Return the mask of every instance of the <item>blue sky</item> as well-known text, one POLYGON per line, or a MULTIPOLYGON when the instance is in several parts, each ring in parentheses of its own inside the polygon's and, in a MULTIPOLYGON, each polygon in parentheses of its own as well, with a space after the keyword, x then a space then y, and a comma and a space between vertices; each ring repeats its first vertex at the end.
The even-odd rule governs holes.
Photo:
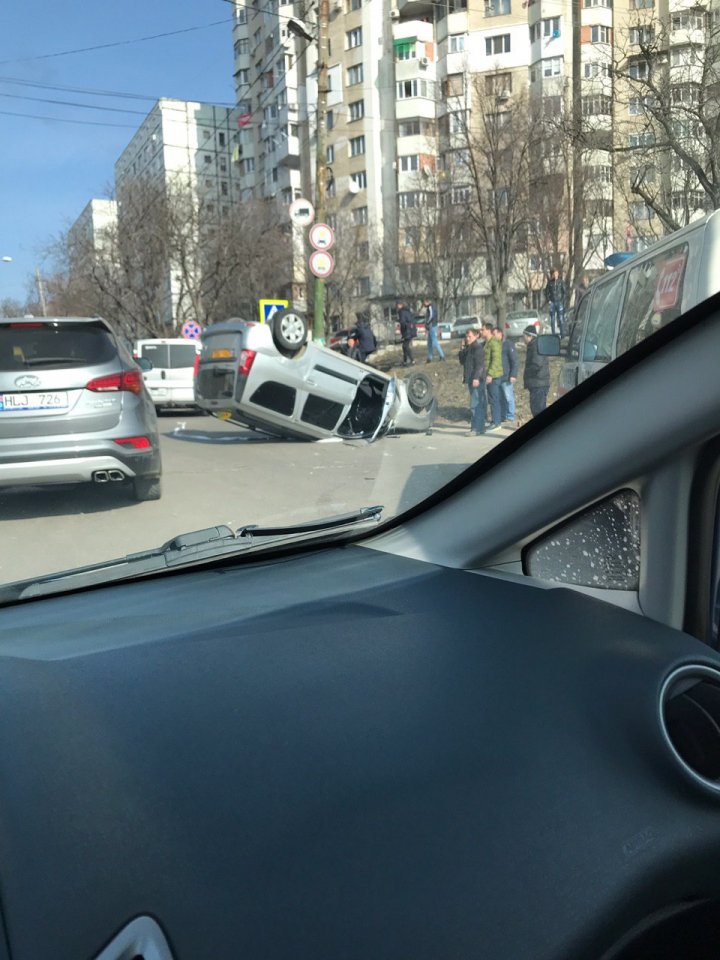
POLYGON ((36 266, 50 268, 44 254, 52 238, 68 227, 92 197, 106 195, 116 160, 142 120, 141 115, 46 103, 41 100, 65 100, 146 113, 153 100, 126 99, 59 90, 50 87, 69 87, 231 104, 233 100, 231 4, 222 0, 126 0, 119 4, 81 0, 4 0, 0 48, 0 256, 12 256, 13 263, 0 263, 0 297, 26 298, 28 281, 36 266), (207 25, 224 19, 221 24, 174 36, 60 56, 46 55, 207 25), (95 126, 11 116, 6 113, 27 114, 130 126, 95 126), (10 81, 30 81, 47 86, 31 86, 10 81))

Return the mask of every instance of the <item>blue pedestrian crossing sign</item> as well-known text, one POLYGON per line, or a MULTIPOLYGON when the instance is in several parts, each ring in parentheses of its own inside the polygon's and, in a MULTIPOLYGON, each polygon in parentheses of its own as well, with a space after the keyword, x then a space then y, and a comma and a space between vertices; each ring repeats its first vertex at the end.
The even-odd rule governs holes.
POLYGON ((259 302, 259 319, 261 323, 269 323, 276 312, 289 308, 289 301, 276 299, 261 299, 259 302))

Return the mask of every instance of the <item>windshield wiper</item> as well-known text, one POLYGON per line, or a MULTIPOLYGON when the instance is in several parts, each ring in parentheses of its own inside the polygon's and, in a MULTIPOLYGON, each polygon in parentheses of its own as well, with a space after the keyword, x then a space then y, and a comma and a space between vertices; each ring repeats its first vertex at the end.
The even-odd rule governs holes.
POLYGON ((182 566, 200 561, 257 552, 269 546, 318 539, 327 534, 340 534, 365 525, 379 523, 383 506, 370 506, 348 513, 294 525, 267 527, 256 525, 246 525, 235 530, 224 524, 178 535, 159 547, 103 562, 0 586, 0 603, 33 598, 73 589, 95 585, 182 566))

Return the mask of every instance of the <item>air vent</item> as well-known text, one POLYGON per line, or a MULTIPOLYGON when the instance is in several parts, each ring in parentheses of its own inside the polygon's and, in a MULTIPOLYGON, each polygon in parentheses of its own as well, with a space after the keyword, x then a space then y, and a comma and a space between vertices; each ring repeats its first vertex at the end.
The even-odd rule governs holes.
POLYGON ((669 676, 661 690, 660 713, 664 732, 673 752, 686 771, 695 779, 720 794, 720 671, 701 665, 688 665, 678 669, 669 676))
POLYGON ((172 952, 160 927, 155 920, 147 916, 142 916, 134 919, 114 937, 110 943, 96 956, 95 960, 174 960, 172 952))

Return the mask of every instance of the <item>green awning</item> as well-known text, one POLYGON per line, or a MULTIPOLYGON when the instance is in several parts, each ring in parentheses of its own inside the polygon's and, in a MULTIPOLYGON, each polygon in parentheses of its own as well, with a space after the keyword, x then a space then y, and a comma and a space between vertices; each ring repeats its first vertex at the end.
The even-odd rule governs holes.
POLYGON ((408 58, 414 53, 417 41, 417 38, 414 37, 394 40, 395 55, 398 58, 408 58))

